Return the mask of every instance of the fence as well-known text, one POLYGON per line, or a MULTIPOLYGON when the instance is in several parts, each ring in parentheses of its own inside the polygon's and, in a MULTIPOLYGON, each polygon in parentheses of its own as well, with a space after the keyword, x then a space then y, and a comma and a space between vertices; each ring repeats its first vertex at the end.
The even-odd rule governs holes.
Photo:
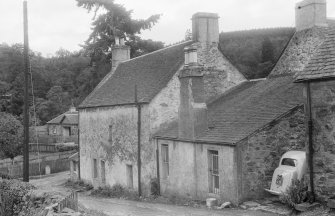
POLYGON ((29 152, 45 152, 50 153, 57 152, 56 146, 54 145, 40 144, 34 143, 30 143, 29 146, 29 152))
POLYGON ((73 192, 68 196, 61 201, 59 203, 57 209, 58 207, 58 212, 60 212, 65 208, 69 208, 76 211, 77 213, 78 209, 78 193, 74 191, 75 192, 73 192))

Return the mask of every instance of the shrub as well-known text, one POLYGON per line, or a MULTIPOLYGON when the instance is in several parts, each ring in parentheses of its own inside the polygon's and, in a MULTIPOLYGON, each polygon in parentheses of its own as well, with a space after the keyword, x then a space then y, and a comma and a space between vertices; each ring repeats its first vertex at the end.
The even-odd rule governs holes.
POLYGON ((108 186, 100 187, 97 189, 92 191, 91 195, 98 196, 116 198, 123 198, 133 200, 139 200, 139 198, 136 192, 125 188, 120 184, 115 184, 111 187, 108 186))
POLYGON ((63 184, 67 187, 69 187, 77 190, 78 189, 85 190, 87 191, 93 189, 93 186, 90 184, 83 182, 85 181, 80 180, 76 181, 73 181, 69 179, 63 184))
POLYGON ((107 197, 112 197, 119 198, 124 196, 125 192, 125 188, 120 184, 115 184, 111 187, 107 186, 101 187, 91 192, 93 193, 90 194, 95 195, 107 197))
POLYGON ((292 208, 294 208, 296 204, 299 204, 305 202, 307 199, 308 191, 308 187, 306 183, 305 184, 304 179, 300 180, 302 181, 296 180, 292 180, 292 184, 289 187, 286 192, 279 196, 280 200, 280 201, 292 208))
POLYGON ((158 179, 156 178, 152 179, 151 179, 150 183, 151 189, 150 187, 151 195, 156 196, 158 196, 160 193, 158 179))
POLYGON ((25 203, 24 198, 28 193, 31 189, 34 189, 34 186, 33 186, 28 183, 21 182, 17 180, 4 180, 0 181, 0 197, 2 198, 3 202, 1 205, 4 215, 8 215, 15 216, 19 214, 25 206, 24 207, 25 203))

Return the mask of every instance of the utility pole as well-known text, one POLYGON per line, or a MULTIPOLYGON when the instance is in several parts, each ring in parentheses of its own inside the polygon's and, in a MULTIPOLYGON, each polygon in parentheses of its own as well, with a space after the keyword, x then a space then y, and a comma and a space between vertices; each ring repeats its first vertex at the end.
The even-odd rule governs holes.
POLYGON ((28 33, 28 25, 27 4, 27 0, 24 0, 23 3, 24 25, 24 82, 25 80, 24 89, 24 132, 23 153, 23 181, 28 182, 29 182, 29 112, 28 114, 29 107, 29 103, 28 96, 29 98, 28 89, 28 84, 29 62, 29 54, 28 33))
POLYGON ((140 197, 142 195, 141 186, 141 105, 138 101, 137 92, 137 85, 135 85, 135 103, 137 108, 138 114, 137 130, 138 144, 138 193, 140 197))

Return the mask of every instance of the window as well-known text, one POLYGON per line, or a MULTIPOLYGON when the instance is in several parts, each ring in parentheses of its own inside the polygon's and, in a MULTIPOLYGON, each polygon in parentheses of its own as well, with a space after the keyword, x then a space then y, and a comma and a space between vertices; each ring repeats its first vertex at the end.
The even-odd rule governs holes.
POLYGON ((105 170, 105 161, 101 160, 101 180, 104 185, 106 181, 105 170))
POLYGON ((161 146, 162 160, 162 178, 164 179, 168 177, 169 175, 169 152, 168 145, 164 144, 161 146))
POLYGON ((284 158, 282 161, 281 165, 292 166, 292 167, 296 167, 297 161, 295 159, 289 158, 284 158))
POLYGON ((131 165, 127 165, 126 167, 127 171, 126 169, 127 175, 127 185, 129 188, 133 188, 133 166, 131 165))
POLYGON ((109 129, 108 133, 109 131, 108 137, 108 141, 111 142, 112 142, 113 138, 112 134, 113 130, 112 132, 113 129, 113 126, 111 125, 109 125, 109 129))
POLYGON ((96 178, 98 177, 97 160, 98 159, 93 159, 93 177, 96 178))
POLYGON ((219 172, 218 155, 218 151, 211 151, 211 149, 208 153, 209 163, 209 192, 212 193, 219 194, 220 191, 219 186, 219 172))
POLYGON ((75 161, 73 161, 73 171, 76 172, 77 170, 77 162, 75 161))

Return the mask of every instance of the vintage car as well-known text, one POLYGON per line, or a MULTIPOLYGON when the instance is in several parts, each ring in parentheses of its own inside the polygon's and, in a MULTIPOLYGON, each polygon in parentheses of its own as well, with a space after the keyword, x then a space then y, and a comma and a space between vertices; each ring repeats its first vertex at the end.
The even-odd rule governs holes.
POLYGON ((306 172, 307 170, 306 153, 303 151, 289 151, 284 154, 281 158, 278 168, 275 169, 272 180, 270 189, 264 189, 274 195, 279 195, 282 193, 286 192, 287 188, 292 184, 292 180, 297 180, 295 179, 301 180, 306 172))

